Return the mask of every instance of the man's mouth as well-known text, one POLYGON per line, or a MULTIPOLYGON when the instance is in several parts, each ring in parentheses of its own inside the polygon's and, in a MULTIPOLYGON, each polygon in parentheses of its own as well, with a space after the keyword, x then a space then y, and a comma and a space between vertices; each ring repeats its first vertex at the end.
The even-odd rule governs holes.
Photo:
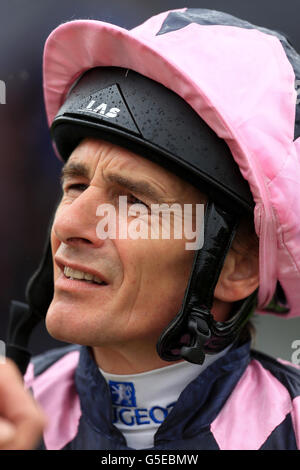
POLYGON ((71 268, 67 266, 64 266, 64 270, 63 271, 65 276, 71 280, 78 280, 87 282, 92 284, 105 285, 107 284, 101 279, 97 276, 93 275, 89 273, 74 269, 71 268))

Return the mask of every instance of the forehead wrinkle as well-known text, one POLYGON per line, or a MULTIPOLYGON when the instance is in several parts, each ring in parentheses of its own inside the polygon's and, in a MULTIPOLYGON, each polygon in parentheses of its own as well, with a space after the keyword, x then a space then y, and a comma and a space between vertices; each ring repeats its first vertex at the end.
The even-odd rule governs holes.
POLYGON ((117 162, 117 171, 120 171, 121 176, 123 176, 122 172, 124 172, 124 179, 138 182, 139 181, 145 182, 145 186, 148 185, 152 189, 160 191, 167 196, 168 194, 168 187, 174 189, 180 181, 180 185, 182 185, 183 181, 173 174, 143 156, 116 146, 111 149, 111 161, 107 167, 106 171, 117 174, 114 170, 116 160, 117 162))
POLYGON ((125 154, 120 153, 120 148, 115 148, 110 162, 105 168, 102 168, 102 176, 104 180, 123 186, 132 191, 140 194, 144 194, 155 199, 159 202, 166 202, 166 200, 171 202, 180 201, 182 195, 186 187, 186 183, 175 175, 170 173, 152 162, 139 155, 129 152, 125 154), (117 160, 117 167, 115 171, 115 164, 117 160))
POLYGON ((69 177, 82 177, 86 178, 91 181, 93 178, 97 169, 98 165, 101 160, 105 160, 110 150, 110 146, 106 145, 102 145, 100 141, 95 140, 91 139, 84 139, 73 152, 68 160, 63 167, 61 172, 61 176, 62 182, 69 177))

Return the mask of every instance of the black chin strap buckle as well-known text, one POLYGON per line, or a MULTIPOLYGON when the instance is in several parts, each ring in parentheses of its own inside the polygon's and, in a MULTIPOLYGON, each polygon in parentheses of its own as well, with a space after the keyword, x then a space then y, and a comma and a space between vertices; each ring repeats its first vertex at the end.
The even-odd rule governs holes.
POLYGON ((211 337, 211 332, 209 326, 207 322, 203 317, 203 313, 194 310, 190 315, 190 318, 188 322, 188 330, 191 336, 191 342, 189 346, 183 346, 181 349, 181 356, 186 360, 192 363, 198 364, 202 364, 205 359, 204 346, 211 337))

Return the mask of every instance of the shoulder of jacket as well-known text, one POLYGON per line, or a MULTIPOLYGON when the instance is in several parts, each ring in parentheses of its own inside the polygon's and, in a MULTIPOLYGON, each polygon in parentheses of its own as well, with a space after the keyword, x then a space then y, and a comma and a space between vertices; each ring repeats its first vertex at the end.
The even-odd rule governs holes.
POLYGON ((215 419, 211 425, 211 430, 220 448, 226 450, 259 450, 268 442, 275 449, 288 448, 296 442, 297 447, 300 447, 300 370, 291 363, 286 364, 279 360, 260 352, 251 350, 250 361, 243 374, 215 419))
POLYGON ((75 384, 75 372, 78 364, 81 346, 74 345, 65 347, 58 348, 48 351, 33 358, 28 368, 24 377, 25 386, 30 389, 35 399, 44 411, 48 419, 48 425, 43 435, 44 444, 46 449, 53 450, 61 449, 69 442, 73 439, 77 432, 81 413, 80 401, 75 384))
POLYGON ((253 350, 252 349, 251 354, 252 359, 258 361, 264 369, 268 371, 280 382, 287 388, 290 394, 293 398, 300 396, 300 367, 297 365, 285 360, 278 358, 277 359, 259 351, 253 350))
POLYGON ((59 367, 64 362, 66 367, 71 367, 74 363, 78 362, 80 347, 79 345, 70 345, 61 347, 49 350, 38 355, 33 357, 30 363, 24 376, 24 380, 27 387, 30 387, 32 382, 49 371, 56 367, 56 363, 59 367))

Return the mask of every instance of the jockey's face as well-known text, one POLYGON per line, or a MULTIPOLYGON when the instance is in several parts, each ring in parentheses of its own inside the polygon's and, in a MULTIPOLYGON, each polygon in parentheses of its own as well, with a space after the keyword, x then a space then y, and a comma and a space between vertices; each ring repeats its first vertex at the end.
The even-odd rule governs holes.
MULTIPOLYGON (((184 295, 193 259, 193 250, 186 249, 186 240, 184 232, 181 238, 164 239, 160 234, 154 233, 154 238, 150 235, 146 238, 137 238, 133 229, 145 230, 152 223, 147 216, 152 204, 176 204, 179 208, 186 204, 203 203, 203 194, 176 176, 157 165, 123 148, 94 139, 86 139, 73 152, 63 170, 63 196, 56 213, 51 235, 53 256, 55 289, 54 296, 47 315, 47 327, 50 333, 61 340, 98 347, 126 344, 139 349, 149 348, 154 351, 157 340, 163 329, 178 312, 184 295), (115 237, 100 239, 100 227, 104 214, 101 209, 112 207, 117 219, 115 237), (127 197, 128 206, 138 202, 141 212, 134 215, 122 214, 120 218, 119 196, 127 197), (124 228, 126 224, 128 234, 124 237, 124 228)), ((171 230, 174 224, 175 215, 171 220, 171 230)))

